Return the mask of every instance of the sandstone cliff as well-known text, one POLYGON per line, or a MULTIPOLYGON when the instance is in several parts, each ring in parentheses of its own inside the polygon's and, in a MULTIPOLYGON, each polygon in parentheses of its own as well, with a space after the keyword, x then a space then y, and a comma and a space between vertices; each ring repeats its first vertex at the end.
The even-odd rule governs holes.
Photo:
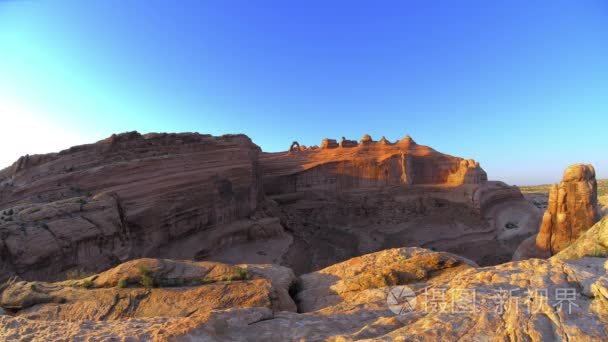
POLYGON ((440 184, 454 186, 465 184, 478 184, 487 180, 487 175, 477 162, 442 154, 426 146, 419 145, 407 137, 393 144, 383 141, 375 142, 368 136, 364 136, 359 144, 344 138, 339 146, 334 139, 324 139, 320 149, 311 149, 289 153, 266 153, 260 156, 264 171, 265 192, 272 194, 285 193, 318 189, 341 191, 359 188, 416 184, 440 184))
POLYGON ((508 260, 518 244, 538 226, 536 211, 526 204, 517 188, 498 182, 491 182, 477 162, 447 155, 416 143, 409 137, 393 143, 384 138, 377 141, 366 135, 359 141, 343 139, 338 143, 329 139, 319 148, 301 146, 295 141, 287 152, 264 153, 244 135, 213 136, 196 134, 141 134, 132 132, 116 135, 93 144, 78 146, 53 154, 22 157, 10 167, 0 172, 0 281, 14 274, 29 280, 58 280, 74 269, 97 272, 134 258, 145 257, 220 261, 230 263, 273 263, 289 266, 298 274, 310 272, 350 258, 388 248, 407 246, 420 246, 462 254, 485 266, 508 260))
POLYGON ((537 229, 540 218, 537 210, 525 202, 518 189, 499 182, 487 181, 487 175, 477 162, 444 154, 417 143, 410 137, 391 143, 384 137, 376 142, 367 134, 358 142, 343 137, 339 144, 328 138, 317 148, 292 150, 288 153, 262 153, 260 161, 263 171, 264 192, 271 201, 264 210, 271 215, 280 218, 282 226, 290 232, 294 240, 283 260, 299 274, 311 271, 356 256, 388 248, 404 246, 421 246, 461 254, 485 265, 509 260, 517 246, 537 229))
POLYGON ((559 185, 551 186, 547 208, 543 216, 539 231, 536 236, 525 241, 518 249, 514 255, 514 261, 533 257, 548 257, 558 253, 573 243, 600 218, 600 213, 597 198, 597 185, 594 168, 590 165, 576 164, 568 167, 564 172, 563 178, 559 185))
MULTIPOLYGON (((259 148, 243 135, 215 137, 197 134, 151 134, 143 135, 133 132, 114 136, 97 143, 74 147, 55 154, 23 157, 12 166, 0 172, 0 205, 2 215, 0 219, 0 279, 14 273, 27 278, 50 279, 61 276, 62 271, 75 267, 97 271, 138 256, 155 255, 158 249, 176 239, 220 225, 248 218, 256 209, 263 195, 258 159, 259 148)), ((222 241, 208 242, 218 245, 222 241)))

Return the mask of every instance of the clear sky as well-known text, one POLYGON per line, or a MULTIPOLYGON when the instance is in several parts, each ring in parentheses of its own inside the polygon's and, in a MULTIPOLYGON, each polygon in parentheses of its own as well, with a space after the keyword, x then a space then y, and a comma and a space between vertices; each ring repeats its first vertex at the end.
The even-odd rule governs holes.
POLYGON ((293 139, 307 145, 318 144, 325 137, 357 139, 364 134, 396 140, 409 133, 415 140, 443 152, 480 161, 490 177, 514 184, 558 182, 564 167, 573 162, 593 162, 600 177, 608 177, 608 1, 486 1, 266 1, 0 0, 0 165, 6 166, 22 155, 57 151, 73 145, 93 142, 122 131, 195 131, 214 134, 246 133, 266 151, 286 150, 293 139))

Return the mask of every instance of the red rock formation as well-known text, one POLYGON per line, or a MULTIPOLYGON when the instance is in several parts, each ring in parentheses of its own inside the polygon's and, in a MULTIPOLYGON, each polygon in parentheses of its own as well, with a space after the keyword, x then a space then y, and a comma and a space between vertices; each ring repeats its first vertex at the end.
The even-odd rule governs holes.
POLYGON ((534 218, 523 220, 517 229, 506 229, 504 224, 518 217, 531 217, 526 208, 518 207, 522 201, 520 192, 501 183, 487 182, 485 173, 476 162, 446 155, 415 143, 409 136, 393 144, 383 140, 341 148, 332 140, 326 140, 322 149, 293 144, 287 153, 264 153, 244 135, 215 137, 197 134, 140 134, 132 132, 116 135, 94 144, 79 146, 54 154, 23 157, 15 165, 0 172, 0 212, 6 212, 0 218, 0 279, 15 274, 27 279, 50 280, 62 278, 67 270, 81 268, 95 272, 133 258, 150 257, 222 261, 232 263, 252 262, 289 264, 299 273, 311 271, 348 258, 390 247, 423 246, 461 253, 483 264, 494 263, 513 252, 512 243, 518 245, 534 218))
POLYGON ((359 144, 354 140, 349 140, 344 137, 343 136, 339 144, 340 147, 345 148, 355 147, 359 144))
POLYGON ((590 228, 599 220, 600 216, 597 198, 597 183, 595 177, 595 171, 592 165, 576 164, 568 167, 565 171, 562 180, 559 185, 554 185, 550 191, 547 210, 543 216, 542 223, 536 239, 536 245, 539 250, 555 254, 567 247, 573 242, 584 232, 590 228))
POLYGON ((271 215, 279 217, 283 226, 295 239, 283 261, 298 273, 307 272, 355 256, 387 248, 411 245, 429 247, 464 255, 484 265, 509 260, 517 246, 538 227, 539 213, 525 201, 518 188, 499 182, 488 182, 486 174, 477 162, 447 155, 417 143, 409 136, 393 144, 384 139, 378 142, 365 138, 366 143, 347 148, 323 149, 292 154, 282 153, 262 153, 260 160, 264 176, 264 192, 279 206, 270 208, 271 215), (511 223, 518 223, 513 229, 511 223))
POLYGON ((321 149, 329 149, 336 148, 339 146, 335 139, 332 139, 324 138, 321 144, 321 149))
POLYGON ((363 145, 374 143, 374 142, 370 135, 369 134, 364 134, 360 140, 360 144, 363 145))
POLYGON ((255 210, 263 194, 258 163, 259 148, 243 135, 230 135, 219 137, 196 134, 153 134, 143 135, 134 132, 113 136, 97 143, 73 147, 62 152, 41 156, 23 157, 11 167, 0 172, 0 183, 11 184, 0 188, 0 207, 5 213, 0 219, 0 277, 16 273, 26 277, 52 278, 60 275, 62 271, 77 266, 96 271, 137 256, 156 255, 158 248, 176 239, 220 225, 248 218, 255 210))
POLYGON ((487 180, 487 175, 477 162, 442 154, 426 146, 416 144, 409 136, 393 145, 373 142, 369 136, 364 136, 361 143, 355 147, 344 149, 335 149, 334 140, 324 139, 321 150, 297 154, 273 153, 263 154, 261 160, 264 170, 266 193, 285 193, 311 189, 344 190, 357 188, 412 184, 428 184, 454 186, 465 184, 481 184, 487 180))

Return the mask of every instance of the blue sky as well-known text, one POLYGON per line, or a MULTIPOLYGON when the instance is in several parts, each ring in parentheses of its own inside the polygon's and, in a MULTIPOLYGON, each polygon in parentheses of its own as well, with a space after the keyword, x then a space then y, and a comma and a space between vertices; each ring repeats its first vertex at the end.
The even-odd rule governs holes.
POLYGON ((443 152, 480 161, 490 177, 514 184, 558 182, 564 167, 573 162, 593 162, 600 177, 608 177, 608 2, 602 1, 252 1, 0 0, 0 117, 3 129, 0 135, 0 164, 7 165, 21 155, 56 151, 77 144, 92 142, 121 131, 195 131, 214 134, 246 133, 266 151, 286 150, 293 139, 307 145, 318 144, 324 136, 358 138, 365 133, 397 140, 409 133, 417 141, 443 152))

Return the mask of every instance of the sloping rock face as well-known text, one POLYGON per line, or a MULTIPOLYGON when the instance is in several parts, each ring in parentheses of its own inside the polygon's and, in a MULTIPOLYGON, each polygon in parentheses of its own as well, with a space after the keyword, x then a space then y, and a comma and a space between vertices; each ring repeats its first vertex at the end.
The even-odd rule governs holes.
POLYGON ((188 317, 194 313, 204 314, 216 309, 225 309, 235 307, 265 307, 282 311, 296 311, 296 306, 288 293, 289 287, 296 281, 292 271, 284 267, 273 265, 240 265, 236 266, 212 262, 199 262, 157 259, 136 259, 99 274, 79 280, 70 280, 56 283, 32 282, 12 280, 3 286, 0 306, 20 317, 49 320, 110 320, 139 317, 188 317))
MULTIPOLYGON (((477 267, 475 263, 455 255, 416 248, 400 248, 364 255, 300 277, 295 291, 300 313, 279 309, 262 295, 280 286, 273 278, 260 276, 229 282, 220 282, 188 287, 143 289, 136 287, 118 288, 70 287, 60 283, 12 283, 6 291, 30 293, 34 292, 50 294, 62 298, 19 309, 10 315, 0 316, 0 337, 5 339, 64 340, 84 339, 98 341, 111 339, 143 341, 434 341, 502 341, 507 340, 530 341, 605 341, 608 337, 608 287, 606 258, 584 258, 572 261, 534 259, 488 267, 477 267), (95 310, 92 303, 104 303, 113 293, 116 303, 108 316, 108 303, 95 310), (174 303, 163 317, 153 309, 153 304, 164 308, 167 303, 174 303), (125 298, 131 298, 133 310, 123 310, 125 298), (220 286, 225 297, 219 297, 210 287, 220 286), (210 303, 195 299, 203 290, 210 303), (69 312, 75 316, 68 320, 55 318, 69 312), (188 298, 190 306, 186 310, 180 297, 188 298), (115 311, 120 319, 111 319, 115 311)), ((178 266, 180 270, 209 270, 211 263, 178 266)), ((291 277, 280 267, 274 270, 280 280, 291 277)), ((217 265, 218 269, 231 272, 231 265, 217 265)))
POLYGON ((539 231, 535 238, 531 238, 523 243, 515 253, 514 260, 519 260, 531 257, 548 257, 558 253, 573 243, 587 230, 601 218, 597 198, 597 185, 593 165, 576 164, 568 167, 564 172, 563 178, 559 185, 555 185, 551 188, 547 208, 543 216, 539 231))
POLYGON ((165 341, 186 333, 206 322, 213 311, 229 311, 234 308, 254 308, 258 310, 296 312, 296 306, 287 292, 296 279, 292 271, 284 267, 273 265, 232 265, 210 262, 199 262, 157 259, 136 259, 102 273, 79 280, 71 280, 55 283, 21 281, 13 279, 1 286, 0 305, 8 315, 0 317, 0 338, 22 340, 71 340, 80 338, 92 341, 103 341, 122 336, 144 341, 156 340, 165 341), (154 283, 145 283, 145 277, 151 279, 154 283))
MULTIPOLYGON (((0 206, 2 210, 0 220, 0 279, 12 274, 32 279, 56 279, 66 270, 76 266, 92 271, 97 271, 139 256, 156 255, 160 248, 191 234, 204 232, 218 226, 248 219, 256 209, 263 196, 258 158, 259 148, 243 135, 215 137, 197 134, 153 134, 143 135, 133 132, 114 136, 90 145, 77 146, 55 154, 23 157, 12 166, 0 172, 0 206)), ((244 231, 215 235, 218 240, 206 242, 219 248, 232 240, 247 239, 251 224, 243 224, 244 231)))
POLYGON ((477 162, 447 155, 416 143, 410 136, 393 143, 384 138, 377 142, 365 135, 360 144, 343 138, 342 142, 351 142, 330 148, 289 153, 262 153, 260 160, 263 170, 264 190, 270 201, 265 204, 265 212, 280 219, 281 224, 293 236, 293 242, 283 260, 284 264, 294 269, 297 274, 306 273, 360 255, 384 249, 405 246, 418 246, 462 254, 484 265, 507 261, 521 242, 535 232, 541 218, 537 209, 526 203, 518 189, 499 182, 487 182, 487 175, 477 162))
POLYGON ((584 233, 572 244, 551 258, 566 260, 572 260, 587 257, 604 257, 608 256, 608 217, 605 217, 584 233))
POLYGON ((132 132, 113 136, 97 143, 75 147, 53 154, 24 157, 0 173, 0 281, 12 275, 31 280, 60 280, 69 270, 80 269, 95 273, 131 259, 145 257, 216 261, 230 263, 271 263, 289 266, 298 274, 307 273, 363 254, 400 246, 419 246, 461 254, 485 266, 509 260, 516 247, 538 227, 538 212, 524 201, 518 189, 499 182, 490 182, 477 162, 447 155, 416 143, 409 137, 393 143, 384 138, 377 141, 365 135, 359 143, 345 139, 339 144, 329 138, 320 148, 307 148, 294 142, 288 152, 264 153, 244 135, 213 136, 196 134, 140 134, 132 132))

